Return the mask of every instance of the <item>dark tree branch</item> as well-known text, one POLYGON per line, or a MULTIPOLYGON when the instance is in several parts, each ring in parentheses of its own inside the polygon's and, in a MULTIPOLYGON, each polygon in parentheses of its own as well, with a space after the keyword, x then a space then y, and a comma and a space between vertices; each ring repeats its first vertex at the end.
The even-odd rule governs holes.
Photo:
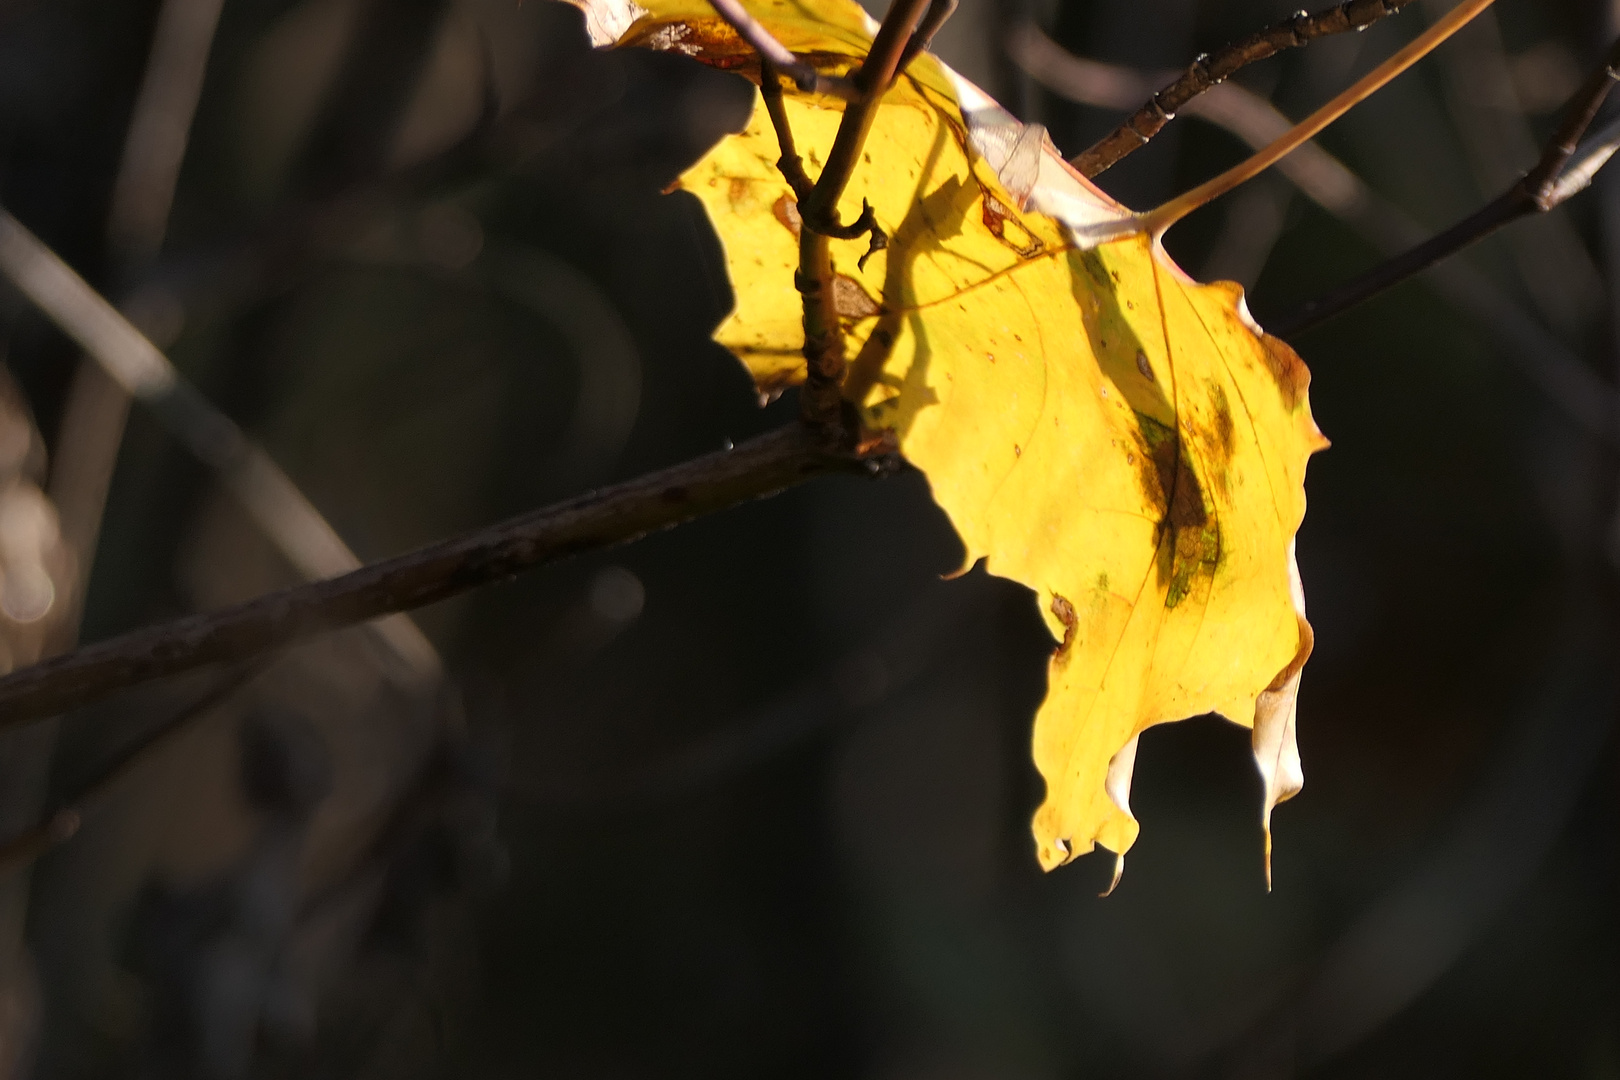
POLYGON ((1160 91, 1115 130, 1071 159, 1071 163, 1086 177, 1095 177, 1147 143, 1192 99, 1229 78, 1245 66, 1325 36, 1362 29, 1406 6, 1412 0, 1348 0, 1331 9, 1312 15, 1302 12, 1221 49, 1211 55, 1199 56, 1178 79, 1160 91))
POLYGON ((746 501, 773 494, 818 475, 839 472, 882 474, 896 461, 884 447, 864 451, 830 441, 824 432, 795 423, 729 450, 711 454, 323 581, 290 588, 216 612, 195 615, 88 646, 0 677, 0 727, 10 726, 95 702, 126 688, 214 663, 239 661, 338 628, 430 604, 541 564, 622 543, 746 501))
POLYGON ((1278 337, 1291 338, 1419 273, 1517 219, 1553 209, 1586 185, 1560 183, 1581 139, 1620 76, 1620 40, 1616 40, 1604 62, 1571 98, 1563 119, 1534 168, 1518 182, 1482 208, 1430 239, 1376 266, 1309 303, 1294 315, 1276 322, 1271 328, 1278 337))

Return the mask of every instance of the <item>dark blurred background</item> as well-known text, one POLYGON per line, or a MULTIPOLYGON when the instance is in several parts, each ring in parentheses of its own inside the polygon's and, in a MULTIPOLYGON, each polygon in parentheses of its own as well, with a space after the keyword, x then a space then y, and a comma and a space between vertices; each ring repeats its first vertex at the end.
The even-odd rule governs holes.
MULTIPOLYGON (((1026 826, 1042 790, 1027 748, 1051 643, 1027 591, 979 572, 945 583, 961 549, 919 477, 826 480, 623 548, 546 569, 418 614, 449 675, 438 689, 392 677, 367 629, 344 631, 247 670, 211 671, 139 691, 0 741, 0 822, 10 836, 80 791, 147 732, 185 722, 104 785, 72 841, 5 863, 0 889, 0 1065, 5 1077, 871 1077, 877 1080, 1041 1080, 1059 1077, 1620 1077, 1616 768, 1617 345, 1620 173, 1549 216, 1520 224, 1462 256, 1474 292, 1420 278, 1300 337, 1319 423, 1335 444, 1312 463, 1299 555, 1318 641, 1299 703, 1305 793, 1276 813, 1275 892, 1262 882, 1258 781, 1241 728, 1207 717, 1145 734, 1131 802, 1144 828, 1113 897, 1106 854, 1042 876, 1026 826), (1545 389, 1579 374, 1587 404, 1545 389)), ((260 440, 362 558, 370 560, 749 436, 794 416, 793 395, 761 409, 741 368, 707 337, 730 304, 716 241, 694 199, 659 192, 748 109, 747 84, 668 54, 591 53, 574 9, 541 0, 6 0, 0 3, 0 202, 133 317, 203 392, 260 440), (144 85, 189 64, 201 81, 153 129, 180 171, 136 228, 118 195, 144 85)), ((57 499, 67 546, 76 447, 123 438, 83 604, 83 641, 295 582, 296 572, 148 410, 103 409, 89 430, 66 419, 87 392, 76 348, 9 289, 0 299, 11 394, 4 424, 15 499, 57 499)), ((1561 103, 1620 27, 1609 0, 1503 0, 1471 29, 1329 131, 1322 142, 1392 207, 1432 231, 1480 206, 1532 163, 1561 103)), ((937 51, 1073 154, 1123 115, 1056 96, 1009 61, 1002 42, 1031 20, 1072 53, 1151 77, 1290 13, 1281 0, 964 0, 937 51)), ((1380 259, 1366 235, 1270 174, 1172 232, 1171 252, 1194 275, 1240 279, 1264 324, 1380 259)), ((1420 0, 1395 18, 1250 68, 1237 81, 1298 118, 1449 6, 1420 0)), ((1099 182, 1139 209, 1202 180, 1247 152, 1223 129, 1186 117, 1099 182)), ((71 643, 76 611, 29 639, 39 613, 0 598, 12 664, 71 643)), ((70 558, 46 554, 59 609, 78 605, 70 558)), ((0 556, 16 581, 13 519, 0 501, 0 556)))

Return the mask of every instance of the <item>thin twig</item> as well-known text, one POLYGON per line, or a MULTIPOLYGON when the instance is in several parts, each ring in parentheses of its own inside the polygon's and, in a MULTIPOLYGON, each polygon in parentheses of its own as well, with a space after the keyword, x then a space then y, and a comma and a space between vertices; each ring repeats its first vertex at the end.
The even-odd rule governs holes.
POLYGON ((1359 31, 1406 6, 1412 0, 1347 0, 1336 7, 1312 15, 1302 12, 1220 49, 1213 54, 1199 57, 1173 82, 1156 93, 1115 130, 1069 160, 1086 177, 1095 177, 1145 144, 1194 98, 1227 80, 1241 68, 1322 37, 1350 31, 1359 31))
MULTIPOLYGON (((1561 411, 1588 432, 1611 443, 1620 442, 1620 395, 1486 276, 1461 259, 1435 265, 1428 278, 1442 300, 1490 330, 1505 346, 1504 355, 1561 411)), ((1396 207, 1379 197, 1361 178, 1315 143, 1308 143, 1278 163, 1278 170, 1315 203, 1380 251, 1393 256, 1422 241, 1425 231, 1396 207)), ((1131 69, 1069 55, 1030 24, 1009 36, 1008 53, 1026 72, 1051 91, 1085 104, 1114 108, 1122 101, 1139 100, 1143 75, 1131 69)), ((1231 133, 1254 149, 1263 147, 1292 126, 1293 121, 1260 96, 1230 82, 1193 101, 1186 112, 1231 133)), ((1565 198, 1584 188, 1620 146, 1619 118, 1591 137, 1570 161, 1557 183, 1565 198)))
MULTIPOLYGON (((50 319, 99 363, 125 391, 153 409, 160 421, 201 461, 212 468, 262 531, 301 574, 312 579, 329 578, 362 565, 338 534, 267 453, 188 382, 144 335, 53 252, 4 210, 0 210, 0 271, 50 319)), ((375 631, 406 664, 411 682, 437 680, 442 666, 431 642, 404 616, 378 623, 375 631)))
POLYGON ((773 494, 816 476, 837 472, 881 474, 895 461, 883 448, 864 452, 829 442, 823 433, 796 423, 740 445, 368 566, 340 577, 289 588, 216 612, 195 615, 91 645, 0 678, 0 728, 85 705, 130 687, 212 663, 237 661, 334 629, 427 605, 548 562, 622 543, 752 499, 773 494))
POLYGON ((931 48, 933 38, 954 13, 959 5, 959 0, 930 0, 930 4, 921 21, 908 42, 899 62, 898 71, 903 73, 918 54, 931 48))
POLYGON ((1560 185, 1559 180, 1574 155, 1582 137, 1620 76, 1620 41, 1616 42, 1601 65, 1574 95, 1557 130, 1547 144, 1537 165, 1524 177, 1492 201, 1444 231, 1373 268, 1306 305, 1294 315, 1277 322, 1274 332, 1285 337, 1299 334, 1409 278, 1518 219, 1550 210, 1587 185, 1596 169, 1580 172, 1577 185, 1560 185))
POLYGON ((793 192, 797 202, 802 204, 810 197, 814 185, 805 172, 787 116, 775 65, 762 54, 761 59, 761 94, 778 141, 780 155, 776 165, 793 192))
POLYGON ((76 793, 34 826, 0 843, 0 875, 5 875, 73 838, 88 815, 116 784, 129 774, 154 750, 226 701, 263 671, 267 663, 262 660, 244 665, 198 699, 122 748, 76 793))

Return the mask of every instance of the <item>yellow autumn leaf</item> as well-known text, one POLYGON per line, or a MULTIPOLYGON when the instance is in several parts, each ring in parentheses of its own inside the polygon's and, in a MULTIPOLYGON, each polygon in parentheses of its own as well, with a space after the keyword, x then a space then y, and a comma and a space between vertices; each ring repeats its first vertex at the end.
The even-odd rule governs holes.
MULTIPOLYGON (((1312 642, 1293 560, 1293 538, 1303 516, 1306 458, 1325 444, 1309 413, 1306 367, 1282 341, 1264 336, 1249 317, 1237 285, 1192 282, 1147 235, 1084 244, 1087 227, 1127 218, 1128 212, 1067 168, 1038 127, 1025 128, 934 58, 921 56, 885 96, 839 210, 847 222, 868 202, 891 242, 860 267, 866 240, 833 241, 835 306, 843 322, 849 373, 844 390, 870 429, 891 432, 904 456, 924 473, 974 563, 1032 588, 1056 641, 1046 698, 1035 721, 1034 756, 1048 792, 1032 823, 1041 865, 1051 869, 1100 844, 1123 856, 1139 832, 1127 801, 1138 733, 1155 724, 1213 712, 1252 728, 1269 810, 1300 787, 1293 712, 1299 672, 1312 642)), ((793 284, 800 223, 792 192, 777 168, 778 140, 757 95, 752 119, 680 178, 680 186, 701 199, 723 243, 737 307, 716 333, 769 393, 803 379, 801 305, 793 284)), ((582 0, 597 42, 671 49, 759 78, 752 52, 703 0, 659 0, 644 8, 618 0, 582 0)), ((845 74, 865 55, 872 23, 851 0, 753 0, 744 6, 783 43, 827 74, 845 74)), ((812 180, 832 144, 844 103, 784 88, 787 119, 812 180)))

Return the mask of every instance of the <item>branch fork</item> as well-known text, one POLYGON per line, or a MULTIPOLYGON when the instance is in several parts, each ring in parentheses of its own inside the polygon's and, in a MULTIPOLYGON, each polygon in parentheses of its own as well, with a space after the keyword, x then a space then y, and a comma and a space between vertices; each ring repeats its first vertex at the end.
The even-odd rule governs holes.
POLYGON ((842 327, 831 302, 832 264, 829 239, 871 238, 858 267, 887 246, 888 238, 865 199, 859 216, 847 226, 838 219, 837 205, 852 176, 881 98, 909 63, 925 49, 957 5, 957 0, 893 0, 865 59, 848 80, 852 89, 826 166, 814 183, 806 175, 782 101, 779 75, 787 75, 803 91, 815 85, 805 64, 777 41, 734 0, 711 0, 712 7, 760 54, 761 90, 782 153, 777 165, 796 198, 801 221, 800 260, 794 283, 803 300, 804 352, 807 369, 801 400, 803 421, 816 428, 859 430, 841 397, 845 368, 842 327))

